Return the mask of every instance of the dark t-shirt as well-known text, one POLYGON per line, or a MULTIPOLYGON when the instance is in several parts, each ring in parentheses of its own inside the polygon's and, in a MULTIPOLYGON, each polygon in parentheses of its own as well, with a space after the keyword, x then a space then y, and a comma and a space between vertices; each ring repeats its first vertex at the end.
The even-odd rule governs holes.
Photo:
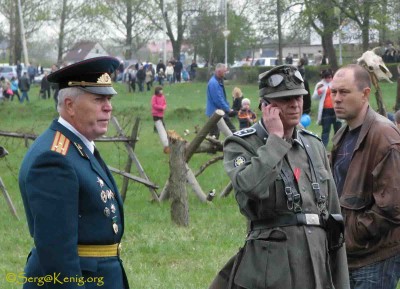
POLYGON ((339 197, 341 196, 344 184, 347 174, 355 146, 357 142, 361 128, 360 126, 352 130, 347 131, 344 136, 341 142, 337 151, 336 157, 334 161, 333 172, 333 176, 336 184, 337 190, 339 197))

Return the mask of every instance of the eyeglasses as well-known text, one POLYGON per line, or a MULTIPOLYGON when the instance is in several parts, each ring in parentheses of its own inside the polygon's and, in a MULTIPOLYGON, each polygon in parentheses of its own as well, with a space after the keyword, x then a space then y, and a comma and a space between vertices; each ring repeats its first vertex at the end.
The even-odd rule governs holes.
MULTIPOLYGON (((284 76, 281 74, 272 74, 266 81, 267 85, 271 87, 276 87, 281 84, 284 79, 284 76)), ((302 78, 301 74, 298 70, 294 70, 296 71, 292 74, 296 79, 296 80, 300 82, 304 82, 303 78, 302 78)), ((286 74, 288 74, 287 71, 286 74)))

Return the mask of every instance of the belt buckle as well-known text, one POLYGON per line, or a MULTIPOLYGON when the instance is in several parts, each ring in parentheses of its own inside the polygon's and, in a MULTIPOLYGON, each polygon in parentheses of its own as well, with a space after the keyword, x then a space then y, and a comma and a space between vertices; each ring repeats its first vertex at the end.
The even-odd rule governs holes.
POLYGON ((319 216, 318 214, 305 214, 306 222, 307 225, 320 225, 320 221, 319 216))
POLYGON ((121 243, 119 243, 117 249, 117 253, 118 257, 121 255, 122 247, 121 243))

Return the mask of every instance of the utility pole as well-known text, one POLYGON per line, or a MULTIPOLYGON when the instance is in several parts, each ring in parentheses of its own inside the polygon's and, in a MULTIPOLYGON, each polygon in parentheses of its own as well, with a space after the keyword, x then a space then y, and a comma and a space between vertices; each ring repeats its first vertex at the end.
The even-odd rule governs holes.
POLYGON ((27 67, 29 63, 28 53, 27 48, 26 42, 24 25, 23 21, 21 4, 21 0, 18 0, 18 7, 20 26, 21 36, 21 40, 23 48, 24 60, 25 67, 27 67))
POLYGON ((229 29, 228 31, 227 20, 227 1, 229 0, 224 0, 224 28, 223 33, 224 37, 225 55, 225 63, 226 69, 228 66, 228 62, 227 39, 230 33, 229 29))
POLYGON ((163 23, 163 62, 166 66, 167 64, 166 60, 167 58, 167 40, 167 36, 166 25, 167 15, 165 9, 166 5, 165 4, 166 0, 161 0, 162 2, 162 7, 163 21, 162 25, 163 23))

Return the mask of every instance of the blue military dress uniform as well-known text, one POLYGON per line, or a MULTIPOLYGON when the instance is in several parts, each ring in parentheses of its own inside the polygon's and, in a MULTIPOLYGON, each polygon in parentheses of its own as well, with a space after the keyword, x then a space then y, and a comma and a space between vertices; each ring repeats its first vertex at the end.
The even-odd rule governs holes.
POLYGON ((108 169, 103 169, 100 163, 84 144, 82 140, 55 119, 50 127, 33 143, 22 163, 19 179, 20 188, 25 208, 30 233, 34 240, 35 245, 29 255, 25 269, 25 276, 30 278, 25 280, 24 288, 66 288, 70 289, 81 288, 94 288, 117 289, 129 288, 119 254, 110 254, 115 256, 96 257, 96 246, 103 245, 113 251, 120 242, 124 231, 124 218, 122 201, 113 177, 108 169), (32 279, 47 276, 52 276, 53 281, 47 282, 32 279))

